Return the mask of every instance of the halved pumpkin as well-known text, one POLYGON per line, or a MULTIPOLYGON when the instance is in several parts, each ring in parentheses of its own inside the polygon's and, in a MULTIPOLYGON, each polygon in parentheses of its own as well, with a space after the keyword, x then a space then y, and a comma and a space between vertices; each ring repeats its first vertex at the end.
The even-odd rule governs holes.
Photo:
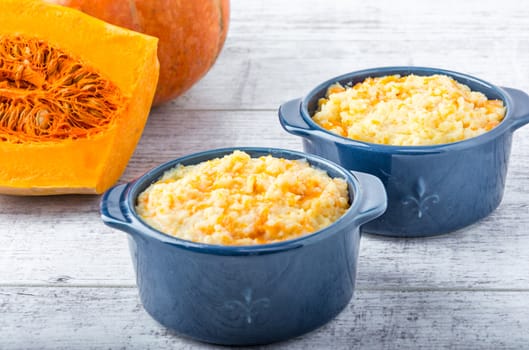
POLYGON ((153 100, 159 73, 156 38, 111 25, 76 10, 35 0, 0 0, 0 194, 39 195, 74 193, 102 193, 116 182, 123 172, 142 133, 153 100))

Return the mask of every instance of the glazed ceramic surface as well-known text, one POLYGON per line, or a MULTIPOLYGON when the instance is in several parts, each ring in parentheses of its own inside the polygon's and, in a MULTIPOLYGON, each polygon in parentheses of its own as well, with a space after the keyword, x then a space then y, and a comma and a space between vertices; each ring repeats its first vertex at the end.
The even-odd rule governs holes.
POLYGON ((351 207, 340 219, 327 228, 301 238, 272 244, 249 246, 217 246, 185 241, 162 233, 146 225, 136 214, 134 209, 137 196, 167 170, 178 164, 189 165, 229 154, 235 150, 230 148, 205 152, 177 159, 162 165, 129 184, 118 185, 105 193, 101 202, 101 217, 107 225, 129 233, 129 243, 141 300, 146 311, 160 323, 184 335, 206 342, 230 345, 264 344, 296 336, 323 325, 344 308, 352 297, 355 281, 360 236, 359 226, 382 214, 386 207, 386 195, 381 181, 370 174, 352 173, 322 158, 298 152, 277 149, 241 148, 253 157, 270 154, 276 157, 292 159, 305 158, 314 166, 326 170, 330 176, 344 178, 348 183, 351 207))
POLYGON ((354 72, 328 80, 315 88, 306 97, 287 102, 279 108, 279 118, 284 130, 302 137, 304 150, 336 162, 347 169, 370 173, 380 178, 384 183, 388 196, 388 208, 384 215, 364 226, 366 232, 391 236, 412 237, 428 236, 450 232, 471 224, 491 213, 500 203, 503 195, 513 131, 529 122, 529 96, 522 91, 510 88, 501 88, 471 76, 460 73, 438 69, 418 67, 384 67, 354 72), (507 107, 506 117, 497 127, 483 135, 455 143, 430 146, 389 146, 356 141, 328 132, 312 121, 311 117, 317 109, 317 101, 323 97, 331 84, 338 82, 344 85, 358 83, 369 77, 387 76, 394 74, 407 75, 411 74, 420 75, 445 74, 477 91, 484 93, 490 99, 501 99, 507 107))

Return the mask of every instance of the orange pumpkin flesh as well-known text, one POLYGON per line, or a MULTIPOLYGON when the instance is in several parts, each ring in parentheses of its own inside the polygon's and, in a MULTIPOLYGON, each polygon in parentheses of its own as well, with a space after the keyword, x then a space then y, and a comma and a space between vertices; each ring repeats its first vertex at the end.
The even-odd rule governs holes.
POLYGON ((157 39, 108 24, 75 10, 45 3, 39 0, 0 0, 0 103, 0 194, 41 195, 71 193, 102 193, 116 182, 123 172, 140 137, 150 110, 158 78, 157 39))
POLYGON ((160 77, 155 97, 154 104, 158 105, 180 95, 187 90, 207 72, 214 63, 223 46, 227 33, 229 21, 229 0, 68 0, 46 0, 54 3, 71 7, 80 10, 110 23, 148 34, 159 38, 158 56, 160 61, 160 77))

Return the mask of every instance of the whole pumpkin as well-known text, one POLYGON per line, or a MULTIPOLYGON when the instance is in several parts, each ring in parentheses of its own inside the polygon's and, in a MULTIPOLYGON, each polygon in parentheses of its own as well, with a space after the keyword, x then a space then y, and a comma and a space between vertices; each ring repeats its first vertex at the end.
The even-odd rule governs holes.
POLYGON ((153 104, 157 105, 179 96, 205 75, 214 63, 223 46, 227 33, 229 21, 229 0, 46 0, 50 2, 74 8, 110 23, 154 36, 159 38, 158 53, 158 58, 160 62, 160 76, 153 104))

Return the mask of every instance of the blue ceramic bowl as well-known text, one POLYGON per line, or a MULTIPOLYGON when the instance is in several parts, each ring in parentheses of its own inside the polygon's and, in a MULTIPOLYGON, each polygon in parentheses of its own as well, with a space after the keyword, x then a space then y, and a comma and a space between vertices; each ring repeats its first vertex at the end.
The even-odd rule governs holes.
POLYGON ((239 148, 254 157, 269 155, 290 159, 304 158, 315 167, 326 170, 330 176, 344 178, 348 184, 351 207, 341 218, 327 228, 301 238, 272 244, 248 246, 229 246, 209 245, 182 240, 155 230, 140 219, 134 210, 137 196, 166 171, 178 164, 189 165, 233 153, 234 149, 228 148, 195 154, 168 162, 150 171, 132 183, 115 186, 104 194, 100 208, 103 221, 108 225, 128 233, 131 253, 141 300, 145 309, 155 320, 181 334, 201 341, 229 345, 244 345, 269 343, 297 336, 316 328, 329 321, 346 306, 353 294, 360 237, 359 226, 383 213, 386 206, 386 196, 382 183, 374 176, 361 173, 352 173, 320 157, 282 149, 239 148))
POLYGON ((384 215, 366 225, 364 231, 388 236, 411 237, 427 236, 445 233, 464 227, 477 221, 492 212, 500 203, 503 195, 513 131, 529 122, 529 96, 523 92, 512 88, 501 88, 469 75, 440 69, 416 67, 384 67, 353 72, 329 80, 319 85, 304 97, 284 103, 279 109, 279 118, 284 130, 302 137, 304 150, 331 160, 348 169, 374 174, 384 182, 388 197, 388 208, 384 215), (311 118, 318 106, 318 100, 324 96, 328 87, 333 83, 354 84, 370 77, 386 76, 393 74, 407 75, 411 74, 420 75, 445 74, 477 91, 484 93, 489 99, 501 99, 508 108, 504 120, 494 129, 477 137, 454 143, 429 146, 389 146, 356 141, 338 136, 320 127, 311 118))

